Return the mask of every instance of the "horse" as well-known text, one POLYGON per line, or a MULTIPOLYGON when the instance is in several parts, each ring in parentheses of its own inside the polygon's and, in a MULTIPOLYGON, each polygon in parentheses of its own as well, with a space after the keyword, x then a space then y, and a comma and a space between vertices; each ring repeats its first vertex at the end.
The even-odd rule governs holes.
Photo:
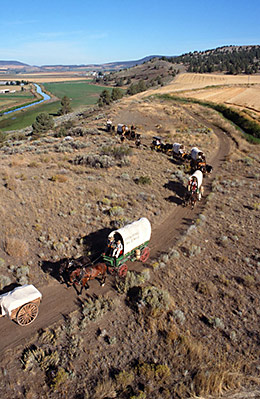
POLYGON ((59 266, 59 279, 61 283, 68 283, 70 272, 74 270, 76 268, 84 266, 82 265, 87 265, 91 263, 90 257, 86 256, 82 256, 80 257, 75 259, 73 258, 69 258, 62 260, 59 266))
POLYGON ((84 287, 89 288, 88 280, 93 280, 99 276, 101 276, 100 285, 103 286, 105 285, 107 267, 105 263, 98 263, 98 264, 85 267, 81 268, 79 267, 74 270, 70 272, 69 279, 70 285, 73 285, 78 295, 81 295, 84 287), (76 287, 76 285, 81 285, 81 288, 79 292, 78 291, 76 287))
POLYGON ((197 166, 197 169, 202 171, 200 172, 202 172, 204 177, 211 173, 213 169, 214 168, 210 165, 206 164, 206 162, 199 162, 197 166))
POLYGON ((183 206, 187 206, 190 205, 191 207, 191 209, 193 209, 198 199, 198 195, 196 191, 188 191, 184 197, 183 206))

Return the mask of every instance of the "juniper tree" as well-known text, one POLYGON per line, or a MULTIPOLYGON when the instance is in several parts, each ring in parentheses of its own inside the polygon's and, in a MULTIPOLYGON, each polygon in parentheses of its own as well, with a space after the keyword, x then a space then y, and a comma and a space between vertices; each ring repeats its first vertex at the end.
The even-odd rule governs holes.
POLYGON ((60 112, 62 115, 67 114, 72 111, 71 105, 70 103, 70 99, 66 96, 64 96, 61 101, 61 108, 60 112))
POLYGON ((54 121, 52 116, 45 112, 41 113, 37 116, 35 121, 32 125, 33 129, 33 135, 35 135, 37 136, 47 132, 48 130, 52 129, 54 125, 54 121))

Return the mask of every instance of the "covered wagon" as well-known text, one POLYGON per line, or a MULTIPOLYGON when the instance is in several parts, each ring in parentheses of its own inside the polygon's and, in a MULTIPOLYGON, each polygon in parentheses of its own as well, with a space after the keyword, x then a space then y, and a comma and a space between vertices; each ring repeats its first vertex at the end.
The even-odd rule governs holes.
POLYGON ((127 267, 125 262, 129 260, 133 261, 138 260, 144 263, 149 259, 150 251, 148 245, 151 235, 151 224, 147 218, 143 217, 136 221, 110 233, 108 237, 109 242, 112 243, 109 250, 103 255, 103 260, 107 265, 110 273, 116 273, 120 276, 125 276, 127 272, 127 267), (117 242, 119 246, 117 248, 117 242))
POLYGON ((31 324, 36 318, 38 314, 38 310, 42 297, 42 295, 38 289, 32 285, 23 285, 16 288, 4 294, 0 295, 0 317, 4 316, 8 316, 12 320, 16 321, 19 325, 23 326, 31 324))
POLYGON ((201 170, 204 176, 211 171, 212 167, 207 165, 206 164, 206 159, 204 153, 196 147, 193 147, 191 150, 190 157, 191 155, 191 160, 190 164, 191 172, 195 172, 197 170, 201 170))
POLYGON ((190 155, 192 160, 195 161, 199 160, 197 159, 202 159, 204 156, 203 152, 196 147, 193 147, 191 150, 191 151, 190 155))
POLYGON ((155 150, 159 152, 160 151, 162 150, 162 146, 164 145, 163 140, 162 138, 158 136, 154 136, 153 139, 151 146, 151 150, 155 150))
POLYGON ((199 170, 197 170, 189 177, 188 182, 187 191, 184 200, 184 205, 186 205, 190 204, 192 208, 193 208, 197 200, 200 200, 203 194, 204 190, 203 185, 202 187, 203 177, 203 173, 199 170))
POLYGON ((202 186, 203 178, 203 174, 200 170, 196 170, 189 178, 188 183, 188 187, 190 186, 192 181, 195 181, 196 183, 197 188, 200 189, 202 186))

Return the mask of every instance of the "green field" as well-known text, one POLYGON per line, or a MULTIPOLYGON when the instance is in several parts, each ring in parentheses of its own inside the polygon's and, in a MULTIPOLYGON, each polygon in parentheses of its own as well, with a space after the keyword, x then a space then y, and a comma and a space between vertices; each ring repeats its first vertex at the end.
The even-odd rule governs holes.
MULTIPOLYGON (((96 104, 100 94, 105 89, 110 91, 113 89, 110 88, 93 85, 85 81, 75 81, 73 82, 51 83, 45 83, 44 85, 47 91, 61 99, 65 95, 71 99, 71 104, 73 111, 83 106, 90 106, 96 104)), ((0 117, 0 129, 3 131, 16 130, 24 128, 31 125, 35 120, 38 114, 42 112, 46 112, 54 115, 55 116, 61 107, 60 101, 50 103, 44 103, 30 107, 21 111, 19 111, 0 117)))
POLYGON ((0 131, 18 130, 26 127, 32 125, 38 115, 43 112, 46 112, 50 114, 56 115, 60 107, 60 102, 55 102, 51 103, 43 104, 33 106, 27 109, 15 112, 0 118, 0 131))
POLYGON ((103 87, 91 84, 85 81, 77 81, 79 82, 72 81, 74 82, 50 83, 44 83, 45 89, 57 97, 61 98, 65 96, 69 97, 71 100, 71 105, 73 109, 77 109, 81 106, 88 105, 92 105, 96 103, 98 99, 101 92, 105 89, 111 91, 111 88, 103 87))

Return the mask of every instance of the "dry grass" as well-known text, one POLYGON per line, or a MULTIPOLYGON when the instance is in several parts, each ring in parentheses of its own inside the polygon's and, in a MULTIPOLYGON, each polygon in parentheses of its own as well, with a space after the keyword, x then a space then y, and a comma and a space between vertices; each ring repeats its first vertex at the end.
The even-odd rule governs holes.
POLYGON ((27 242, 22 239, 14 237, 6 237, 4 243, 4 250, 8 255, 19 258, 24 258, 28 255, 29 251, 29 246, 27 242))

